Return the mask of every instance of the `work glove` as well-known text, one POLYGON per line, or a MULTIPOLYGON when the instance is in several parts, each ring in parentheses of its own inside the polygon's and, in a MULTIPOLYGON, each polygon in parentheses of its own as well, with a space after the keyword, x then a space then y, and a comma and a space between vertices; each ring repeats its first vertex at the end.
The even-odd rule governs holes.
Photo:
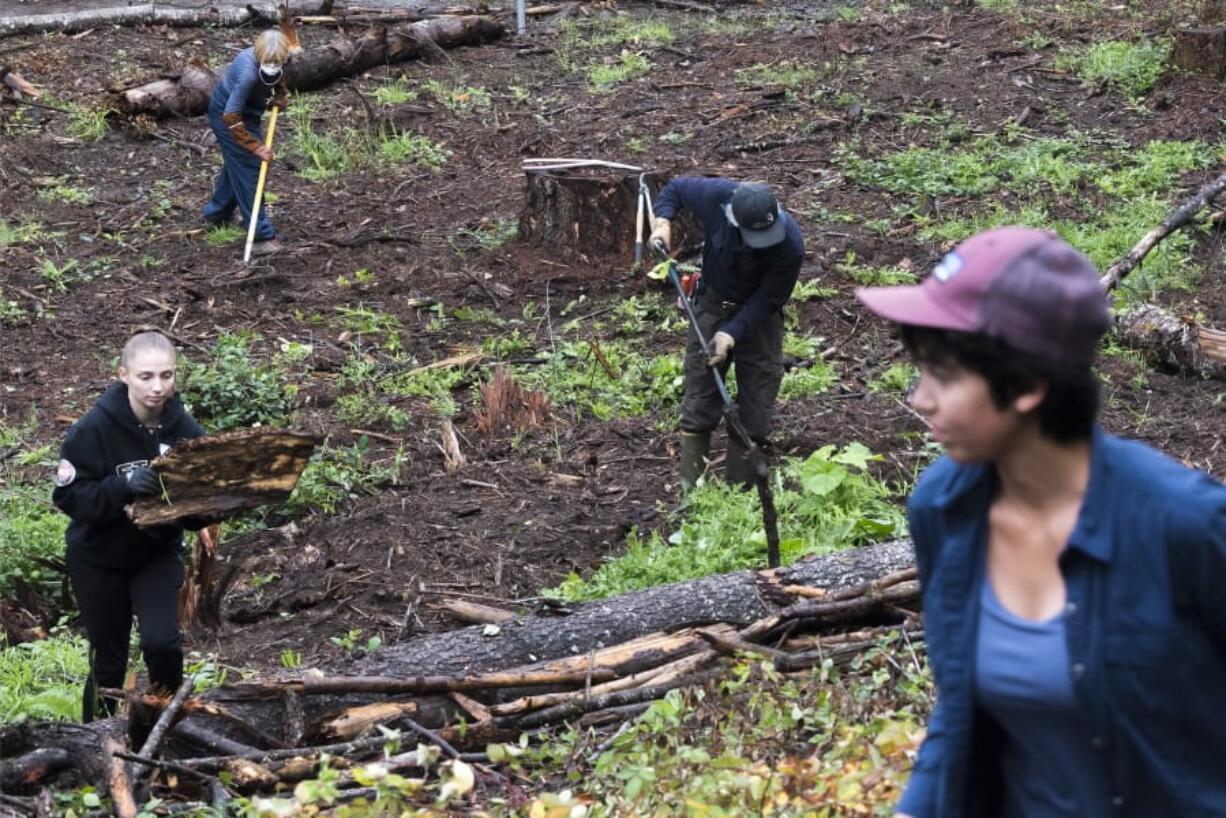
POLYGON ((726 360, 729 353, 735 345, 735 339, 730 334, 720 331, 715 333, 711 341, 711 349, 712 353, 708 360, 708 365, 713 367, 721 364, 726 360))
POLYGON ((154 470, 148 467, 138 467, 128 472, 126 476, 128 494, 134 497, 149 496, 160 494, 162 489, 159 476, 154 470))
POLYGON ((269 99, 268 107, 277 107, 281 113, 285 112, 289 103, 288 95, 277 93, 269 99))
POLYGON ((656 218, 653 229, 648 242, 654 247, 661 243, 666 251, 671 251, 671 224, 669 220, 664 218, 656 218))

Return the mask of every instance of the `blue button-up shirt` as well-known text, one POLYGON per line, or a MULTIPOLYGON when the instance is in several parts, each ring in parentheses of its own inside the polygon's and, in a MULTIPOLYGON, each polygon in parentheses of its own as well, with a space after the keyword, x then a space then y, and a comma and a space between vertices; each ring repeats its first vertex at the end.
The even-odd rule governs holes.
POLYGON ((744 245, 738 228, 729 223, 723 207, 730 202, 738 183, 727 179, 683 176, 671 180, 661 192, 654 206, 654 216, 671 219, 683 208, 693 213, 704 226, 704 240, 701 287, 711 287, 720 299, 743 304, 734 316, 719 329, 739 341, 753 328, 772 313, 782 308, 789 298, 798 278, 804 255, 803 239, 798 225, 785 210, 781 215, 786 227, 786 239, 772 247, 753 249, 744 245))
MULTIPOLYGON (((1135 818, 1209 818, 1226 815, 1226 487, 1213 478, 1185 467, 1145 445, 1112 437, 1096 429, 1092 440, 1090 480, 1077 523, 1059 562, 1067 590, 1067 644, 1076 703, 1090 724, 1090 748, 1101 756, 1108 776, 1113 814, 1135 818)), ((924 472, 911 499, 909 513, 923 593, 928 650, 938 689, 937 703, 899 811, 921 818, 996 818, 1001 804, 1000 727, 975 706, 973 680, 981 579, 984 573, 989 509, 998 485, 992 465, 960 465, 945 457, 924 472)))

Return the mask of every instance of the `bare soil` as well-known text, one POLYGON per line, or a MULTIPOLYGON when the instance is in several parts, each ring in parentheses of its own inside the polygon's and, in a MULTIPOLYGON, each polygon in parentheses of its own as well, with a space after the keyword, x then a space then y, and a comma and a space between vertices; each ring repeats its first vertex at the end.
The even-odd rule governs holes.
MULTIPOLYGON (((583 77, 560 71, 549 21, 535 21, 532 37, 449 52, 436 61, 384 68, 318 93, 327 122, 364 125, 370 93, 391 75, 483 86, 494 95, 494 108, 461 119, 427 96, 380 114, 447 144, 453 155, 443 170, 359 171, 323 184, 296 175, 294 156, 273 166, 274 219, 289 250, 246 270, 238 246, 207 245, 200 215, 220 161, 204 118, 114 124, 105 139, 87 143, 67 136, 64 114, 43 110, 41 126, 11 125, 0 149, 0 201, 5 219, 27 214, 63 235, 53 243, 0 249, 5 293, 38 318, 2 327, 0 409, 12 421, 38 406, 40 442, 55 442, 106 386, 116 349, 136 326, 169 324, 189 355, 201 354, 222 331, 254 330, 267 339, 313 343, 315 351, 299 400, 296 425, 347 447, 360 436, 335 416, 335 380, 348 348, 335 327, 310 320, 341 305, 370 307, 400 318, 406 351, 425 363, 481 341, 490 325, 450 319, 438 327, 423 300, 519 316, 530 302, 550 318, 536 325, 536 345, 545 348, 568 303, 584 299, 569 317, 605 311, 631 295, 672 301, 660 285, 630 271, 629 258, 568 259, 553 248, 511 244, 485 251, 459 233, 517 217, 525 194, 520 159, 535 156, 590 156, 643 164, 674 173, 709 173, 768 181, 800 218, 808 248, 802 279, 818 278, 838 294, 798 305, 800 328, 835 347, 840 384, 821 396, 789 401, 780 410, 775 445, 781 455, 805 455, 824 444, 860 441, 884 455, 883 476, 908 481, 924 458, 921 428, 897 394, 869 391, 867 382, 903 357, 890 329, 858 309, 851 282, 833 269, 850 249, 865 264, 930 268, 944 249, 920 243, 905 224, 880 235, 863 222, 891 215, 892 197, 837 176, 833 148, 848 140, 870 155, 883 155, 922 138, 898 116, 925 103, 954 114, 980 133, 996 132, 1025 111, 1035 133, 1061 133, 1067 125, 1115 132, 1137 146, 1155 138, 1219 140, 1226 104, 1215 79, 1170 74, 1150 96, 1152 112, 1049 69, 1050 55, 1018 44, 1032 29, 1007 16, 972 8, 943 12, 917 2, 903 15, 868 12, 855 22, 827 22, 829 4, 772 6, 769 21, 735 33, 703 33, 701 15, 635 6, 583 8, 582 15, 651 15, 670 22, 679 36, 669 47, 643 47, 657 69, 606 94, 590 94, 583 77), (730 79, 738 68, 791 59, 833 65, 821 103, 799 102, 771 87, 742 87, 730 79), (819 115, 843 120, 804 145, 738 154, 731 145, 791 136, 819 115), (56 293, 39 273, 44 255, 91 272, 92 279, 56 293), (84 207, 38 197, 58 177, 94 193, 84 207), (858 214, 853 224, 823 224, 814 214, 819 207, 858 214), (370 284, 340 288, 336 280, 363 268, 376 274, 370 284), (150 192, 161 179, 169 182, 163 216, 150 192), (512 85, 531 90, 532 101, 515 103, 512 85), (693 135, 680 144, 658 138, 669 133, 693 135), (398 240, 353 242, 380 232, 398 240), (204 156, 173 142, 205 146, 204 156)), ((413 416, 408 431, 373 430, 372 458, 387 461, 402 444, 409 458, 401 484, 351 499, 338 515, 310 515, 283 527, 231 537, 222 550, 241 569, 225 604, 226 624, 217 634, 193 636, 193 647, 232 667, 275 671, 285 650, 299 651, 306 665, 344 661, 329 638, 357 628, 388 643, 458 624, 430 606, 443 593, 524 609, 543 604, 539 591, 618 552, 630 527, 664 526, 677 500, 674 439, 656 416, 600 422, 559 408, 550 427, 517 440, 480 436, 465 389, 457 427, 469 465, 455 474, 444 472, 436 416, 425 402, 402 404, 413 416)), ((195 57, 221 65, 254 36, 252 30, 107 29, 76 36, 51 35, 0 42, 0 59, 63 101, 109 105, 107 89, 170 72, 195 57)), ((1190 465, 1221 473, 1221 386, 1106 358, 1106 427, 1155 444, 1190 465)), ((1135 32, 1136 22, 1106 13, 1092 21, 1047 14, 1039 28, 1054 39, 1089 41, 1135 32)), ((1198 292, 1165 296, 1172 306, 1226 324, 1226 288, 1209 276, 1198 292)), ((681 337, 646 324, 641 330, 657 351, 680 350, 681 337)), ((1219 267, 1221 236, 1216 230, 1199 242, 1198 258, 1219 267)), ((734 7, 726 15, 765 19, 768 10, 734 7)), ((302 33, 308 46, 335 34, 312 27, 302 33)))

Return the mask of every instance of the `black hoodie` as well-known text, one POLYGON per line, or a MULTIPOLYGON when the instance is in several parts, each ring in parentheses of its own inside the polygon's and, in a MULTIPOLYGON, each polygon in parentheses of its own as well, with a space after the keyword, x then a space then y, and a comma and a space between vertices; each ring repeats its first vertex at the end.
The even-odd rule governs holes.
POLYGON ((150 431, 140 423, 130 407, 127 385, 120 381, 111 386, 88 413, 74 424, 63 443, 52 501, 71 518, 66 537, 69 550, 88 562, 114 570, 137 571, 153 558, 182 545, 182 526, 168 525, 139 529, 128 519, 123 507, 133 499, 128 490, 126 474, 133 469, 145 465, 181 441, 204 435, 202 427, 186 413, 178 396, 173 396, 165 403, 158 425, 150 431))

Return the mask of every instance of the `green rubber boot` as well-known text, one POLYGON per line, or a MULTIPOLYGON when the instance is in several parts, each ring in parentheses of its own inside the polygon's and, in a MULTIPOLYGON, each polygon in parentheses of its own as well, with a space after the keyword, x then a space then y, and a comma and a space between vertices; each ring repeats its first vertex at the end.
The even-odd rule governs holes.
POLYGON ((698 480, 704 473, 707 467, 707 461, 710 449, 710 432, 688 432, 683 430, 681 434, 680 475, 682 491, 687 493, 694 488, 698 480))
POLYGON ((740 486, 744 488, 754 487, 756 478, 754 467, 748 456, 748 451, 744 444, 734 436, 729 435, 726 458, 725 471, 725 479, 727 483, 740 486))

